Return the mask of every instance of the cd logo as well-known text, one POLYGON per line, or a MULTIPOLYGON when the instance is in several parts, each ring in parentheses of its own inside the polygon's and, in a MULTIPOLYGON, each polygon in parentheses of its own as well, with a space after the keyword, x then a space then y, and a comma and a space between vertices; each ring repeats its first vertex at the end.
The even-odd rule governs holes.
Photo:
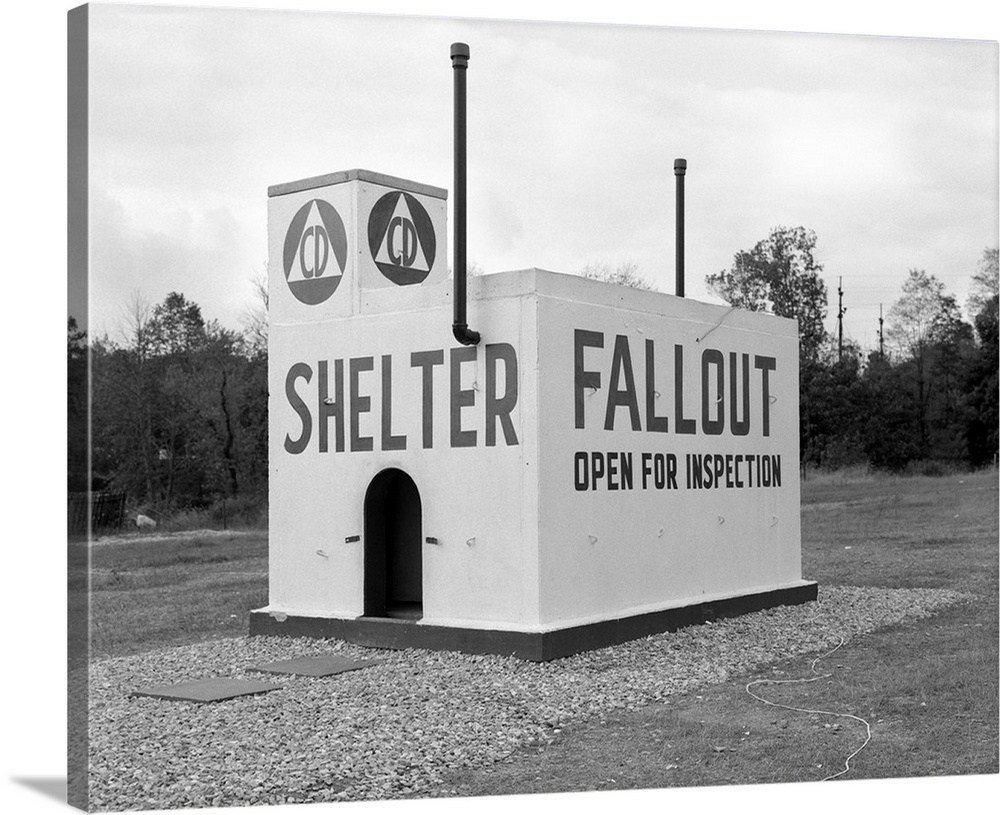
POLYGON ((320 199, 313 199, 301 207, 292 219, 285 237, 283 252, 283 265, 286 281, 292 294, 300 301, 308 305, 315 305, 323 302, 331 296, 340 284, 346 264, 347 252, 346 230, 340 216, 332 205, 320 199))
POLYGON ((369 216, 368 227, 369 248, 374 262, 384 276, 398 286, 420 284, 429 274, 436 258, 436 237, 430 217, 420 202, 413 196, 405 192, 395 191, 383 195, 374 205, 369 216))

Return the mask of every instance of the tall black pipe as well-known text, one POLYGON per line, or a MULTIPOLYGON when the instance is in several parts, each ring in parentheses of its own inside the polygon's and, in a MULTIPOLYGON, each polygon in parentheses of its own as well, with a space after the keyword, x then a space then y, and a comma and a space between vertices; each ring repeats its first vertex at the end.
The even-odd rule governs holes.
POLYGON ((678 297, 685 297, 684 248, 684 182, 687 166, 686 159, 678 158, 674 162, 674 171, 676 179, 676 242, 675 267, 675 292, 678 297))
POLYGON ((453 335, 463 345, 477 345, 481 334, 468 328, 466 306, 466 280, 467 276, 466 251, 466 79, 470 49, 466 43, 453 43, 450 50, 454 79, 454 195, 453 203, 454 221, 454 261, 453 265, 454 293, 453 335))

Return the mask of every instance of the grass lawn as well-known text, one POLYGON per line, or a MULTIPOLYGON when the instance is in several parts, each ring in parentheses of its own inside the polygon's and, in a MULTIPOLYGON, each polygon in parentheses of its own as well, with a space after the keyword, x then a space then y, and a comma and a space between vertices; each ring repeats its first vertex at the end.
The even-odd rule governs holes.
POLYGON ((247 533, 222 533, 143 538, 139 535, 125 543, 99 543, 91 548, 91 612, 92 656, 96 658, 132 654, 166 646, 190 644, 215 637, 246 635, 250 610, 267 605, 267 534, 263 531, 247 533))
MULTIPOLYGON (((802 484, 803 576, 825 585, 950 588, 974 594, 978 599, 922 621, 900 625, 854 640, 816 665, 828 677, 806 684, 756 686, 755 693, 793 707, 854 713, 871 723, 872 742, 853 760, 848 779, 992 773, 998 770, 998 489, 996 472, 931 478, 817 476, 802 484)), ((865 726, 850 719, 787 711, 753 700, 744 689, 749 680, 809 677, 809 660, 797 659, 727 683, 709 686, 659 705, 566 727, 553 744, 525 749, 488 770, 455 773, 440 787, 467 795, 715 785, 818 780, 843 768, 844 759, 864 742, 865 726)), ((267 533, 188 535, 93 546, 91 564, 93 657, 116 656, 247 632, 248 612, 267 603, 267 533)))

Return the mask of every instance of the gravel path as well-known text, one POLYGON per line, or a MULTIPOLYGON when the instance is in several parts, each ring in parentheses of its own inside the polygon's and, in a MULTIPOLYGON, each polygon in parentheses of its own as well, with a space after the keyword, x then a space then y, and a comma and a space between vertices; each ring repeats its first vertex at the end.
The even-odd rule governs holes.
POLYGON ((563 724, 620 709, 631 709, 709 683, 716 683, 786 657, 812 653, 893 623, 926 617, 943 607, 972 598, 946 590, 821 587, 817 603, 784 607, 663 634, 543 664, 509 658, 420 651, 376 651, 333 640, 270 638, 233 638, 95 662, 91 669, 91 807, 98 810, 156 809, 394 798, 429 790, 452 768, 490 766, 524 743, 549 740, 563 724), (282 685, 282 690, 207 705, 128 696, 141 687, 213 677, 260 679, 282 685), (326 678, 288 677, 246 671, 247 666, 267 661, 330 653, 383 660, 376 666, 326 678))

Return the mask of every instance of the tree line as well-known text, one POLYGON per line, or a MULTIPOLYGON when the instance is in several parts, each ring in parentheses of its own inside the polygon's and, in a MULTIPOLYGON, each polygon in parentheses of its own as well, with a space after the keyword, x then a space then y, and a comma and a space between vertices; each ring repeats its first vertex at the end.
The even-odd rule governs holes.
POLYGON ((266 511, 267 483, 267 378, 266 335, 259 321, 240 333, 204 319, 199 306, 174 291, 152 308, 137 295, 129 305, 121 339, 104 337, 89 342, 71 317, 68 328, 69 422, 69 491, 88 489, 126 492, 133 506, 159 517, 181 508, 207 508, 229 500, 231 513, 239 511, 252 516, 254 506, 266 511), (88 350, 90 377, 90 467, 86 460, 86 386, 88 350))
POLYGON ((816 234, 802 227, 776 227, 750 250, 737 252, 731 268, 706 277, 707 286, 733 306, 798 319, 800 342, 800 453, 802 465, 832 469, 861 463, 878 470, 904 471, 916 461, 975 468, 997 462, 998 444, 998 249, 985 249, 975 270, 971 270, 971 286, 967 308, 972 324, 964 320, 956 299, 934 275, 920 269, 910 269, 899 297, 890 307, 878 349, 861 349, 856 342, 832 337, 824 328, 829 296, 815 257, 816 234))
MULTIPOLYGON (((954 296, 932 274, 913 268, 888 313, 884 344, 863 351, 853 340, 839 343, 824 329, 829 297, 815 257, 816 234, 804 228, 776 228, 750 250, 737 252, 731 268, 705 278, 710 288, 733 306, 798 319, 800 339, 800 443, 802 465, 827 469, 862 463, 876 469, 900 471, 921 460, 977 467, 995 462, 998 449, 998 312, 997 249, 987 249, 973 273, 966 323, 954 296)), ((71 317, 68 324, 69 491, 104 490, 127 492, 132 505, 159 514, 186 507, 207 508, 222 502, 266 509, 268 466, 267 430, 266 281, 255 280, 258 306, 249 310, 243 331, 233 331, 203 317, 199 306, 174 291, 154 307, 134 295, 120 337, 89 339, 71 317), (87 394, 91 397, 88 435, 87 394)), ((619 268, 592 264, 583 271, 584 276, 642 288, 653 287, 631 262, 619 268)))

